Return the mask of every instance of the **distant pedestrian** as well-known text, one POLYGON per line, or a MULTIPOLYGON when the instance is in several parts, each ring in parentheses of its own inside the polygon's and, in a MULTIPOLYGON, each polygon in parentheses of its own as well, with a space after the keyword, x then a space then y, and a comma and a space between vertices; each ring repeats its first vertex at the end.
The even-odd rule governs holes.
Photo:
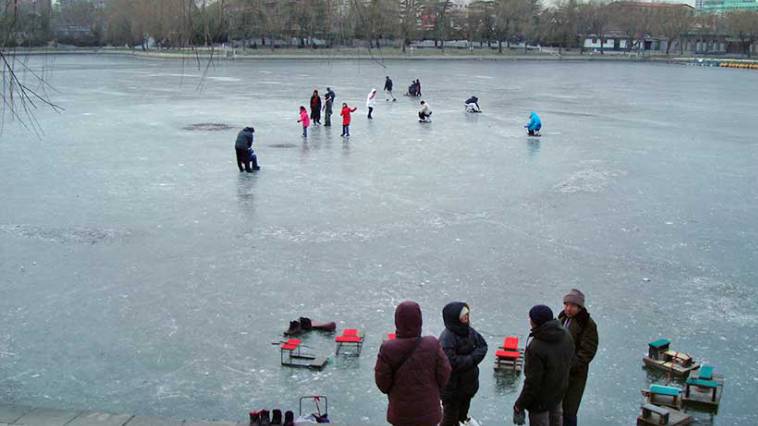
POLYGON ((563 416, 564 426, 576 426, 578 412, 588 376, 589 365, 596 353, 599 339, 596 324, 586 309, 584 293, 577 289, 571 289, 569 293, 564 296, 564 309, 558 317, 562 324, 570 333, 574 341, 575 351, 569 375, 568 389, 563 400, 563 416))
POLYGON ((441 426, 458 426, 460 422, 466 424, 470 419, 468 415, 471 400, 477 392, 479 387, 479 370, 478 365, 484 358, 488 349, 486 341, 470 324, 470 310, 468 305, 462 302, 453 302, 446 305, 442 312, 445 328, 440 336, 439 340, 452 368, 452 372, 449 382, 442 392, 443 416, 441 426))
POLYGON ((349 131, 349 127, 351 122, 351 113, 356 111, 357 107, 352 108, 348 107, 347 103, 343 103, 342 108, 340 114, 342 117, 342 122, 343 128, 341 136, 344 137, 350 137, 349 131))
POLYGON ((529 424, 533 426, 562 426, 562 407, 561 402, 568 387, 569 371, 574 352, 574 345, 570 334, 553 316, 552 310, 544 305, 535 305, 529 312, 529 318, 531 330, 525 352, 524 367, 525 378, 521 392, 514 405, 514 414, 520 414, 527 410, 529 417, 529 424))
POLYGON ((254 127, 244 127, 238 134, 235 143, 235 148, 237 164, 240 172, 246 171, 247 172, 252 172, 250 165, 250 157, 249 152, 252 148, 254 133, 254 127))
POLYGON ((297 123, 301 123, 303 128, 303 137, 307 139, 307 130, 310 125, 310 120, 306 109, 304 106, 300 106, 300 118, 297 123))
POLYGON ((396 338, 382 343, 375 366, 375 383, 381 392, 388 395, 387 421, 394 426, 429 426, 438 425, 442 417, 440 407, 440 392, 447 383, 451 372, 451 366, 437 339, 432 336, 421 337, 422 325, 422 314, 418 303, 406 301, 399 304, 395 311, 396 338))
POLYGON ((327 127, 331 126, 331 118, 333 107, 334 100, 336 95, 329 86, 328 88, 327 86, 326 93, 324 96, 324 105, 323 107, 325 115, 325 122, 324 126, 327 127))
POLYGON ((311 115, 311 119, 315 125, 316 124, 320 125, 321 110, 322 104, 320 97, 317 90, 314 90, 313 94, 310 100, 311 115))
POLYGON ((384 91, 385 91, 387 96, 386 101, 389 101, 391 97, 393 102, 397 100, 396 99, 393 94, 392 92, 393 88, 393 82, 388 75, 386 78, 384 87, 384 91))
POLYGON ((377 92, 376 89, 372 89, 370 93, 368 94, 367 98, 366 105, 368 109, 368 119, 372 119, 372 113, 374 109, 376 100, 376 96, 377 92))

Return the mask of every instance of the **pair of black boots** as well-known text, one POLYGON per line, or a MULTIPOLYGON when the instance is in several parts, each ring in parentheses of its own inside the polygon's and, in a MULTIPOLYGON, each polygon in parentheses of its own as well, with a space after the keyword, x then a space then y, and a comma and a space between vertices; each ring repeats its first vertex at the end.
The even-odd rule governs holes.
POLYGON ((269 410, 263 410, 250 412, 250 426, 294 426, 294 413, 291 411, 286 411, 283 419, 282 415, 282 411, 278 409, 273 409, 269 414, 269 410))
POLYGON ((299 320, 295 320, 290 322, 289 328, 285 334, 290 335, 295 335, 305 331, 310 331, 312 328, 312 323, 310 319, 305 317, 300 317, 299 320))
MULTIPOLYGON (((260 170, 257 159, 257 154, 256 156, 255 154, 250 156, 250 160, 252 164, 252 170, 255 171, 260 170)), ((249 172, 250 172, 250 170, 246 170, 249 172)))

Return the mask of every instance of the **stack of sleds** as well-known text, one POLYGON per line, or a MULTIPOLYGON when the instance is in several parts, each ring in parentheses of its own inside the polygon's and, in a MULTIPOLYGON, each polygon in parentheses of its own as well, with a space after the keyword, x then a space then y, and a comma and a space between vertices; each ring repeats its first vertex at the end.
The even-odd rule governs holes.
POLYGON ((665 372, 675 379, 684 380, 684 388, 670 384, 651 384, 648 389, 641 390, 645 400, 641 407, 641 413, 637 420, 637 425, 686 425, 693 422, 693 417, 686 412, 689 408, 703 409, 713 412, 717 411, 723 391, 724 380, 723 376, 715 374, 713 366, 698 363, 688 354, 674 351, 670 349, 671 339, 663 338, 648 343, 648 355, 642 358, 645 367, 665 372))

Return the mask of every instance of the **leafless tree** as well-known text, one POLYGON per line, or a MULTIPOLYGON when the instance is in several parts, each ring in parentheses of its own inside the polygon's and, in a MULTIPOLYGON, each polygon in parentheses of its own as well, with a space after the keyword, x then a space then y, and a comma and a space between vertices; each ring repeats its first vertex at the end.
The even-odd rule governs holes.
POLYGON ((726 26, 731 35, 740 40, 744 54, 749 58, 752 56, 752 46, 758 39, 758 12, 754 11, 742 10, 744 11, 734 11, 730 12, 725 15, 726 26))
MULTIPOLYGON (((24 6, 17 0, 6 0, 0 12, 0 73, 2 77, 2 110, 0 114, 0 132, 4 126, 6 115, 16 120, 24 127, 39 135, 42 129, 37 121, 35 113, 40 107, 46 107, 57 112, 62 111, 62 107, 53 102, 48 93, 54 90, 46 80, 44 70, 40 71, 33 66, 24 58, 20 58, 15 49, 25 39, 29 39, 30 29, 29 25, 24 25, 20 18, 29 11, 24 10, 24 6)), ((32 12, 36 15, 40 13, 48 13, 46 19, 48 23, 50 10, 37 10, 32 12)), ((39 16, 34 16, 35 19, 44 19, 39 16)))

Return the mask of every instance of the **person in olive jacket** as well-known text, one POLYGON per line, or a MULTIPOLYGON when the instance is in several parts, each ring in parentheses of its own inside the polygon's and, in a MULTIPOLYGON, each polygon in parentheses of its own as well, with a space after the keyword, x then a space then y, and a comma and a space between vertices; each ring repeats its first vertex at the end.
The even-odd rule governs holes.
POLYGON ((530 425, 547 426, 562 426, 562 407, 561 402, 568 386, 569 371, 574 352, 574 344, 571 336, 558 320, 554 319, 552 310, 544 305, 536 305, 529 312, 531 329, 530 338, 525 351, 524 372, 525 377, 522 390, 514 405, 514 411, 520 413, 524 410, 528 411, 530 425))
POLYGON ((375 382, 381 392, 388 395, 387 421, 394 426, 435 426, 441 421, 440 393, 450 377, 451 367, 437 339, 432 336, 421 337, 422 319, 421 309, 416 302, 406 301, 398 305, 395 312, 396 338, 382 342, 375 366, 375 382))
POLYGON ((575 349, 570 371, 568 389, 563 401, 563 416, 564 426, 577 426, 577 415, 588 376, 589 365, 596 353, 599 340, 596 324, 586 309, 584 293, 577 289, 572 289, 564 298, 564 309, 558 317, 562 324, 570 333, 574 341, 575 349))
POLYGON ((470 309, 468 305, 462 302, 451 302, 444 307, 442 313, 445 326, 445 330, 440 334, 440 342, 452 368, 452 372, 449 382, 442 392, 443 414, 442 426, 458 426, 458 424, 469 420, 468 412, 471 400, 477 392, 479 387, 479 372, 478 365, 484 358, 488 349, 486 341, 475 329, 470 326, 470 309))

